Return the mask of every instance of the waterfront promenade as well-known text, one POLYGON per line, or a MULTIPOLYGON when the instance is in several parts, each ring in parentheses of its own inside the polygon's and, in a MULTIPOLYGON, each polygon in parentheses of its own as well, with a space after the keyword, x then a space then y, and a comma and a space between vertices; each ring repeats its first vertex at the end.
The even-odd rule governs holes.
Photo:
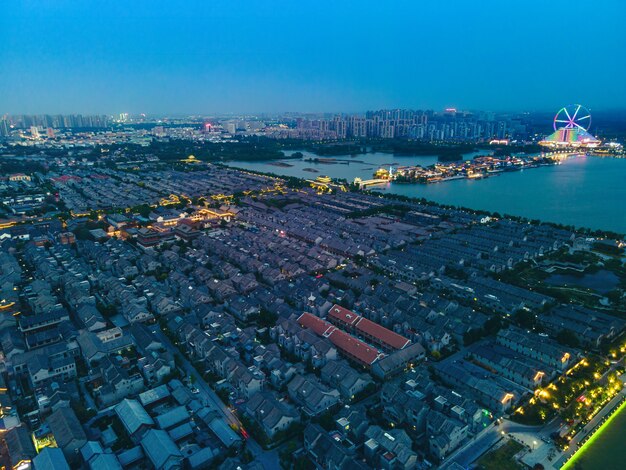
POLYGON ((510 433, 510 437, 527 446, 529 450, 521 459, 524 464, 531 466, 540 462, 546 470, 555 470, 571 468, 577 458, 577 454, 583 450, 593 436, 602 431, 605 424, 610 417, 615 412, 619 413, 626 409, 626 390, 622 390, 593 417, 572 439, 567 450, 561 453, 557 451, 553 443, 548 439, 551 429, 548 425, 538 432, 523 432, 515 431, 510 433))
POLYGON ((516 423, 504 418, 500 424, 495 423, 486 428, 465 444, 451 454, 446 460, 446 465, 454 462, 462 467, 467 468, 495 446, 502 439, 506 438, 506 436, 515 434, 533 436, 541 429, 541 426, 532 426, 516 423))
POLYGON ((573 438, 567 451, 558 459, 554 465, 554 469, 562 469, 572 468, 577 458, 577 454, 582 453, 586 447, 587 443, 591 444, 591 441, 596 434, 603 432, 606 425, 608 425, 610 417, 617 413, 625 412, 626 408, 626 391, 623 390, 615 397, 573 438))
POLYGON ((464 467, 468 467, 491 449, 503 438, 510 438, 524 445, 529 451, 521 458, 522 462, 531 467, 539 462, 547 470, 569 469, 576 460, 575 455, 584 449, 585 444, 597 433, 601 431, 604 422, 621 407, 620 411, 626 409, 626 390, 622 390, 588 423, 581 430, 571 441, 568 449, 560 454, 550 439, 550 435, 555 429, 554 421, 543 426, 526 426, 504 419, 501 424, 491 425, 454 452, 446 460, 447 464, 454 462, 464 467))

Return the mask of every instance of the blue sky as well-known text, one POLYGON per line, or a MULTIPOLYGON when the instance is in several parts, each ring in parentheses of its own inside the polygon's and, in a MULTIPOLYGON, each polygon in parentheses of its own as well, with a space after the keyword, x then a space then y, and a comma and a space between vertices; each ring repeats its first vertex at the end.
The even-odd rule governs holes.
POLYGON ((391 107, 439 109, 450 105, 465 109, 514 110, 553 110, 571 102, 580 102, 593 109, 626 108, 626 3, 622 0, 575 1, 409 0, 384 1, 232 0, 175 1, 145 0, 52 1, 2 0, 0 4, 0 113, 221 113, 301 111, 306 112, 350 112, 391 107))

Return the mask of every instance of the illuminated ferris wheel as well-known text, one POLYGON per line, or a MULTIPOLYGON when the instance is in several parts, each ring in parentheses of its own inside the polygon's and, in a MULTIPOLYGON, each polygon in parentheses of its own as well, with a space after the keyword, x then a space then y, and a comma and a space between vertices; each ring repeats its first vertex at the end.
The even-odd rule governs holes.
POLYGON ((591 122, 591 116, 589 110, 580 104, 572 104, 564 107, 558 111, 554 118, 554 130, 556 131, 560 129, 573 129, 585 131, 585 132, 589 130, 591 122))

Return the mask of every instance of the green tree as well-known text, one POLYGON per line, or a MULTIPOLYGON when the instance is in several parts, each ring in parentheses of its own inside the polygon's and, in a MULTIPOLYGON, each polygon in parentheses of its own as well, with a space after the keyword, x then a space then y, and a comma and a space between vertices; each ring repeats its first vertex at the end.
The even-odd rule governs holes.
POLYGON ((264 308, 260 308, 260 313, 258 318, 258 322, 259 326, 266 327, 271 327, 275 325, 278 317, 276 314, 271 312, 264 308))
POLYGON ((581 344, 578 338, 571 330, 567 329, 563 329, 557 334, 555 339, 561 344, 567 346, 571 347, 576 348, 581 344))
POLYGON ((514 321, 520 326, 527 329, 532 328, 535 324, 535 315, 530 311, 523 309, 519 309, 514 315, 514 321))
POLYGON ((493 335, 497 334, 500 329, 502 329, 503 325, 501 319, 497 316, 494 315, 488 319, 485 323, 483 327, 486 335, 493 335))

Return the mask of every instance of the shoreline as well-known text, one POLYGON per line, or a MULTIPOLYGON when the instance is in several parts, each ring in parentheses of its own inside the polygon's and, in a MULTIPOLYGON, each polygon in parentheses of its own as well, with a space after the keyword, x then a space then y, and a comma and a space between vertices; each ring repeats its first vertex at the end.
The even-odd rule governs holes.
MULTIPOLYGON (((595 227, 565 223, 543 218, 539 219, 522 215, 506 213, 501 213, 497 211, 470 207, 466 205, 450 204, 436 201, 427 197, 417 196, 409 196, 398 193, 390 192, 384 193, 376 191, 372 189, 365 189, 360 191, 370 195, 383 198, 394 201, 416 201, 443 208, 450 207, 455 207, 461 210, 473 213, 487 216, 548 225, 558 228, 574 230, 578 232, 613 238, 626 239, 626 231, 619 231, 595 227)), ((303 176, 295 176, 283 175, 267 171, 263 171, 231 165, 224 163, 217 163, 219 165, 235 170, 264 176, 285 181, 292 180, 297 180, 302 182, 306 182, 307 178, 303 176)), ((347 180, 340 178, 333 179, 344 184, 349 184, 347 180)), ((241 164, 246 162, 237 161, 241 164)))
POLYGON ((621 400, 616 404, 613 407, 603 419, 600 423, 599 423, 590 431, 582 439, 578 444, 578 448, 565 460, 559 468, 565 470, 572 467, 581 456, 584 455, 581 451, 586 449, 589 450, 594 441, 604 432, 615 418, 621 413, 626 411, 626 397, 621 391, 621 400))
POLYGON ((373 174, 375 179, 379 173, 384 173, 383 177, 388 177, 390 182, 414 184, 432 184, 463 179, 472 180, 481 180, 507 173, 523 171, 525 169, 530 169, 553 166, 561 164, 559 158, 545 155, 526 158, 512 157, 500 158, 489 156, 476 156, 472 160, 464 161, 461 165, 457 162, 449 163, 440 163, 423 167, 419 165, 397 169, 393 176, 382 167, 373 174))

